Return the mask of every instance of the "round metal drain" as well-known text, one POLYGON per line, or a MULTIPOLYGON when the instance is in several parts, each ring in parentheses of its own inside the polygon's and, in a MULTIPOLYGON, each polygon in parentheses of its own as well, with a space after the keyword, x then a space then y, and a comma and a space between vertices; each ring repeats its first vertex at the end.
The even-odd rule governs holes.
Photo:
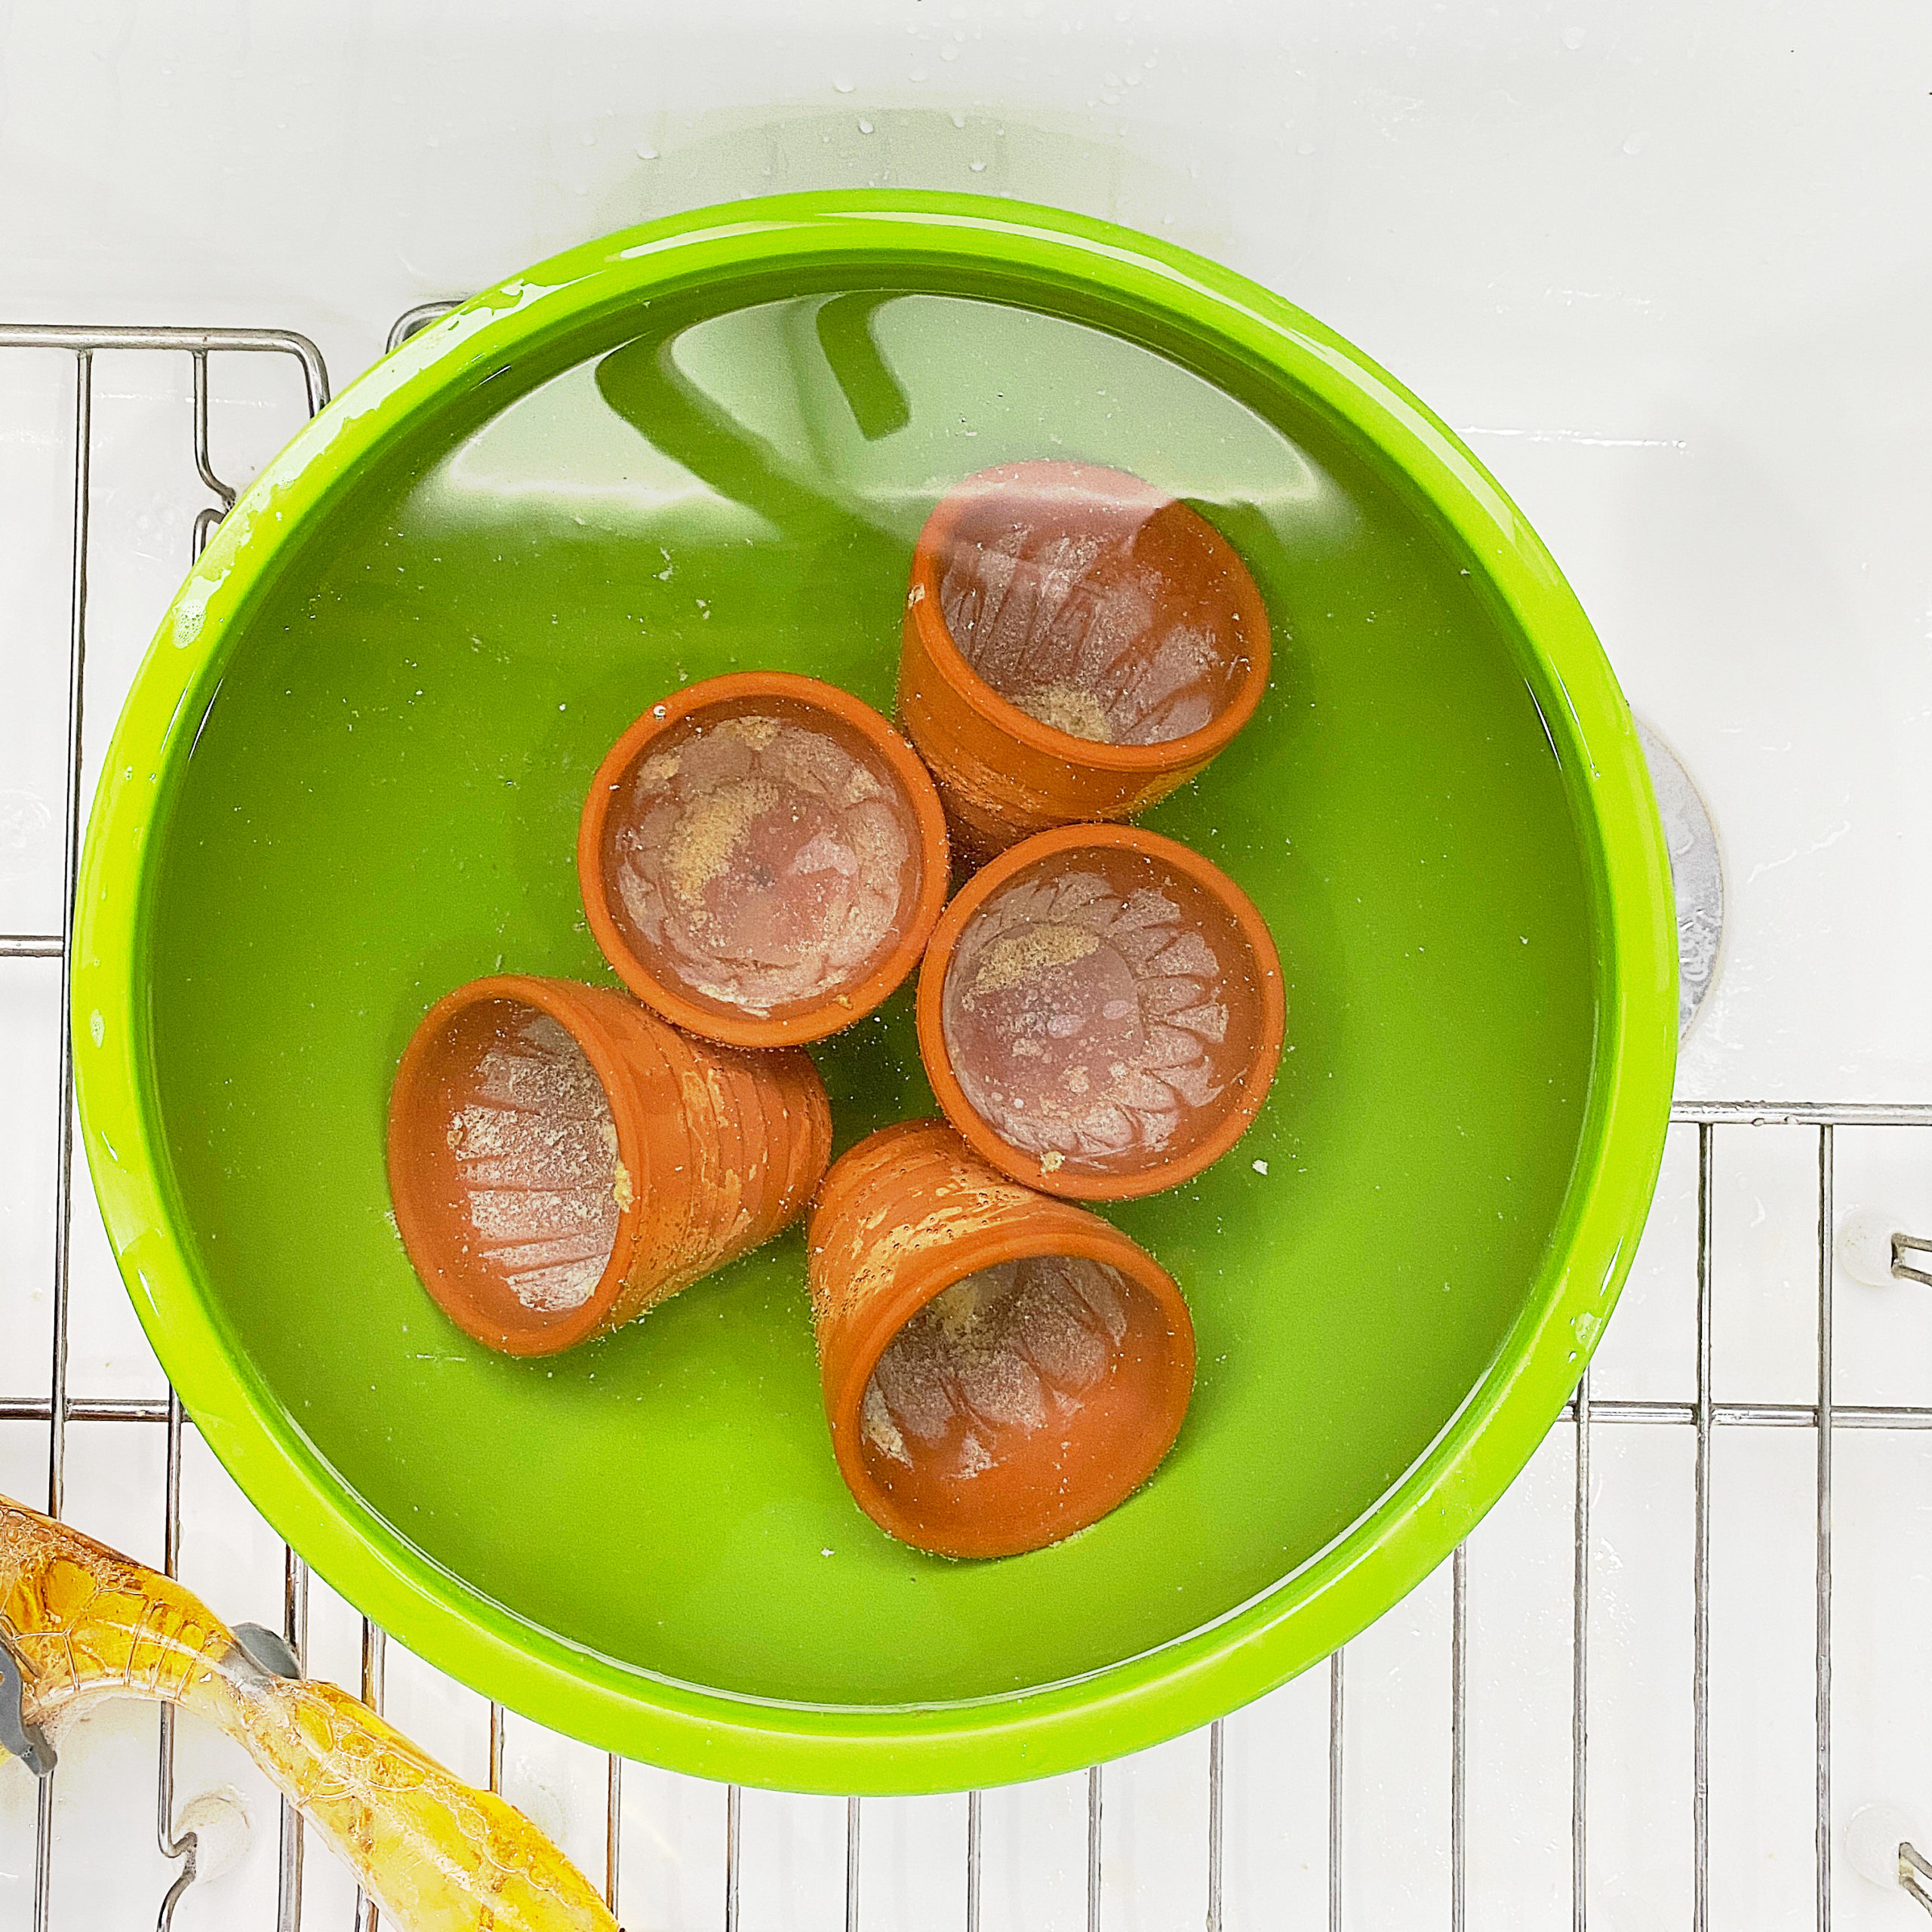
POLYGON ((1653 783, 1667 844, 1675 904, 1680 963, 1679 1039, 1687 1035, 1716 975, 1721 950, 1724 909, 1723 869, 1715 830, 1708 809, 1685 768, 1661 737, 1641 718, 1635 724, 1653 783))

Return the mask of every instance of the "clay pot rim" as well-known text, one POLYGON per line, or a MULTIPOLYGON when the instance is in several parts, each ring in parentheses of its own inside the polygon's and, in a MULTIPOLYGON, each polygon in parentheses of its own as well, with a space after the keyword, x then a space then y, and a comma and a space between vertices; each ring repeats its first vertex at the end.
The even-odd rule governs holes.
MULTIPOLYGON (((386 1139, 389 1192, 398 1228, 413 1263, 417 1244, 432 1254, 441 1245, 426 1214, 417 1215, 410 1165, 402 1158, 404 1138, 421 1117, 429 1059, 451 1022, 475 1006, 505 1000, 534 1008, 562 1025, 586 1055, 610 1105, 618 1140, 617 1155, 631 1181, 631 1203, 622 1206, 611 1257, 591 1294, 577 1309, 549 1319, 531 1311, 528 1326, 515 1331, 479 1323, 474 1310, 454 1294, 441 1269, 416 1269, 423 1286, 444 1312, 471 1338, 500 1353, 531 1358, 561 1352, 591 1337, 623 1291, 642 1230, 646 1204, 651 1195, 643 1151, 644 1128, 626 1080, 619 1076, 623 1058, 595 1020, 574 1002, 579 983, 523 974, 494 974, 461 985, 434 1003, 414 1029, 392 1082, 386 1139)), ((585 986, 580 990, 616 998, 609 990, 585 986)))
MULTIPOLYGON (((1160 1390, 1163 1398, 1159 1463, 1177 1435, 1190 1404, 1197 1352, 1191 1313, 1174 1278, 1149 1251, 1110 1223, 1088 1214, 1084 1224, 1031 1235, 1020 1228, 949 1240, 930 1274, 878 1297, 865 1309, 848 1354, 836 1406, 828 1413, 835 1460, 861 1509, 896 1540, 934 1554, 971 1560, 996 1560, 978 1551, 934 1549, 931 1528, 921 1528, 872 1477, 863 1455, 860 1416, 866 1391, 884 1349, 921 1308, 966 1276, 1004 1262, 1047 1256, 1089 1260, 1114 1267, 1136 1287, 1149 1294, 1167 1323, 1174 1352, 1160 1390)), ((909 1138, 924 1132, 951 1132, 943 1121, 899 1122, 879 1132, 909 1138)), ((1046 1195, 1041 1204, 1049 1209, 1066 1209, 1071 1204, 1046 1195)))
POLYGON ((891 723, 876 710, 838 686, 798 673, 755 672, 726 674, 681 688, 645 712, 612 746, 592 777, 580 814, 576 856, 580 896, 592 934, 608 963, 634 995, 660 1017, 700 1037, 736 1048, 761 1048, 805 1044, 840 1032, 875 1011, 908 977, 921 955, 943 906, 950 875, 950 854, 943 811, 936 786, 924 763, 891 723), (857 731, 897 777, 913 811, 923 861, 923 876, 912 915, 894 947, 869 974, 842 994, 796 1014, 777 1019, 720 1013, 698 1004, 651 971, 629 946, 611 913, 601 857, 605 826, 620 786, 648 743, 700 710, 720 703, 778 697, 824 712, 857 731))
POLYGON ((1058 460, 1038 460, 983 469, 955 482, 929 515, 915 544, 906 608, 934 666, 962 703, 1034 751, 1104 771, 1152 777, 1207 762, 1226 746, 1252 718, 1266 688, 1272 660, 1272 622, 1251 571, 1226 537, 1190 506, 1131 473, 1103 464, 1058 460), (1163 497, 1198 526, 1216 560, 1228 570, 1248 641, 1248 670, 1226 706, 1205 725, 1184 736, 1144 746, 1110 744, 1063 732, 1038 720, 1003 696, 974 669, 955 643, 940 608, 941 560, 961 515, 977 499, 974 488, 1030 472, 1063 472, 1075 469, 1117 476, 1163 497))
POLYGON ((925 1071, 946 1116, 977 1154, 1014 1180, 1035 1191, 1072 1200, 1098 1201, 1138 1198, 1180 1184, 1202 1172, 1231 1149, 1252 1123, 1266 1100, 1278 1067, 1285 1035, 1285 995, 1278 952, 1268 927, 1247 894, 1220 868, 1189 847, 1141 827, 1103 822, 1057 827, 1023 839, 986 863, 949 903, 930 941, 920 974, 915 1006, 917 1037, 925 1071), (1037 1157, 1025 1155, 999 1136, 970 1103, 953 1069, 944 1038, 941 1004, 945 976, 961 932, 993 892, 1026 867, 1067 851, 1096 847, 1133 851, 1182 872, 1226 911, 1249 949, 1257 971, 1262 1030, 1237 1103, 1215 1129, 1188 1152, 1148 1168, 1120 1174, 1083 1174, 1066 1168, 1043 1175, 1037 1157))

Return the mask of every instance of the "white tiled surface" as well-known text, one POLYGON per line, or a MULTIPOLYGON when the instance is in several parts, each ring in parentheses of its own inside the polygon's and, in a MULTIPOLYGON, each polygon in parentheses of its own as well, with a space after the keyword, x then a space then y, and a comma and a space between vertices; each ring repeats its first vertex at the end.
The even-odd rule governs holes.
MULTIPOLYGON (((1102 5, 831 0, 813 11, 736 2, 282 8, 265 0, 97 1, 0 15, 0 313, 6 318, 255 323, 313 334, 340 380, 371 359, 394 314, 646 214, 765 189, 880 183, 999 190, 1091 210, 1196 245, 1285 292, 1368 348, 1462 429, 1544 533, 1592 614, 1632 695, 1699 780, 1724 841, 1732 916, 1723 974, 1683 1067, 1688 1095, 1932 1098, 1932 835, 1922 754, 1932 703, 1932 362, 1922 343, 1932 280, 1932 11, 1888 0, 1813 8, 1720 0, 1706 5, 1102 5)), ((1690 1920, 1690 1439, 1681 1429, 1601 1428, 1592 1451, 1590 1922, 1629 1932, 1690 1920)), ((1810 1926, 1812 1436, 1727 1429, 1713 1463, 1712 1926, 1810 1926)), ((1571 1438, 1560 1430, 1471 1545, 1468 1924, 1570 1924, 1571 1438)), ((58 912, 69 371, 58 356, 0 355, 0 931, 48 931, 58 912)), ((1887 1801, 1932 1832, 1932 1434, 1844 1431, 1837 1447, 1835 1814, 1887 1801)), ((1351 1929, 1449 1924, 1447 1572, 1349 1650, 1343 1919, 1351 1929)), ((183 362, 115 355, 99 366, 88 743, 97 745, 184 558, 194 509, 183 362)), ((1814 1394, 1814 1136, 1801 1130, 1721 1128, 1714 1185, 1717 1396, 1802 1403, 1814 1394)), ((1325 1922, 1328 1683, 1318 1672, 1229 1721, 1224 1875, 1229 1927, 1325 1922)), ((57 968, 0 961, 0 1394, 45 1386, 57 968)), ((149 1922, 171 1870, 152 1847, 152 1714, 108 1710, 66 1740, 54 1888, 58 1927, 149 1922)), ((1106 1772, 1102 1921, 1110 1932, 1198 1924, 1206 1906, 1205 1738, 1190 1738, 1106 1772)), ((1594 1378, 1598 1395, 1687 1400, 1693 1389, 1696 1135, 1677 1129, 1651 1230, 1594 1378)), ((622 1905, 631 1932, 716 1926, 724 1889, 723 1794, 635 1765, 626 1768, 622 1905)), ((1086 1922, 1086 1785, 1078 1777, 986 1799, 983 1924, 1028 1932, 1086 1922)), ((746 1932, 842 1923, 845 1820, 839 1804, 748 1793, 743 1822, 746 1932)), ((866 1806, 860 1915, 875 1928, 961 1923, 964 1801, 866 1806)), ((226 1615, 278 1622, 281 1552, 190 1433, 183 1571, 226 1615)), ((1932 1386, 1932 1294, 1838 1283, 1839 1400, 1923 1402, 1932 1386)), ((160 1432, 78 1423, 69 1435, 69 1513, 140 1555, 160 1553, 160 1432)), ((75 1394, 159 1392, 84 1191, 75 1219, 75 1394)), ((233 1783, 255 1818, 243 1866, 183 1902, 183 1927, 272 1921, 273 1811, 235 1754, 184 1726, 180 1793, 233 1783)), ((512 1720, 506 1785, 601 1873, 604 1761, 512 1720)), ((1838 1201, 1932 1229, 1932 1149, 1906 1129, 1840 1131, 1838 1201)), ((231 358, 217 374, 217 460, 244 476, 297 420, 294 369, 231 358)), ((481 1705, 392 1650, 389 1706, 407 1727, 480 1779, 487 1737, 481 1705)), ((33 1794, 19 1766, 0 1763, 0 1932, 29 1926, 33 1794)), ((1836 1924, 1904 1927, 1916 1910, 1839 1863, 1836 1924)), ((43 1494, 45 1428, 0 1423, 0 1490, 43 1494)), ((357 1621, 316 1586, 315 1666, 354 1681, 357 1621)), ((312 1859, 309 1923, 347 1927, 346 1881, 312 1859)))

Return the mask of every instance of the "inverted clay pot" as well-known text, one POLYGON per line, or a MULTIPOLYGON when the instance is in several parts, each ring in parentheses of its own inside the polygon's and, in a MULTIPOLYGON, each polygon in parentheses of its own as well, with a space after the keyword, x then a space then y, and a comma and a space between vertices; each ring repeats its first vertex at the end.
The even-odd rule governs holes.
POLYGON ((1191 1396, 1195 1356, 1192 1322, 1174 1281, 1145 1250, 1094 1214, 1019 1186, 987 1164, 943 1121, 903 1122, 877 1132, 843 1156, 826 1177, 808 1221, 808 1271, 826 1413, 841 1474, 865 1512, 892 1537, 928 1552, 961 1558, 1015 1555, 1054 1543, 1106 1515, 1149 1477, 1175 1440, 1191 1396))
POLYGON ((427 1014, 405 1051, 391 1094, 386 1156, 395 1223, 423 1285, 454 1321, 478 1342, 515 1356, 550 1355, 617 1327, 777 1233, 798 1215, 823 1172, 831 1145, 829 1103, 816 1069, 802 1051, 748 1054, 683 1035, 623 994, 565 980, 510 974, 476 980, 444 997, 427 1014))
POLYGON ((870 1013, 897 989, 916 964, 943 903, 949 869, 945 819, 931 777, 890 722, 844 691, 816 679, 778 672, 723 675, 681 690, 653 706, 613 746, 591 783, 580 819, 577 861, 590 931, 613 968, 639 999, 687 1031, 743 1048, 796 1044, 830 1035, 870 1013))
POLYGON ((903 620, 897 713, 937 778, 959 845, 976 859, 1059 824, 1123 819, 1152 804, 1203 769, 1251 717, 1266 685, 1270 655, 1269 618, 1251 573, 1228 542, 1192 509, 1128 473, 1097 466, 1039 461, 987 469, 958 483, 936 506, 917 541, 903 620))
POLYGON ((1075 1198, 1119 1199, 1149 1194, 1192 1179, 1233 1146, 1263 1104, 1282 1049, 1286 1011, 1279 958, 1269 931, 1247 895, 1217 867, 1185 845, 1136 827, 1089 824, 1039 834, 994 858, 955 897, 936 930, 921 970, 917 1002, 918 1038, 926 1071, 946 1115, 985 1159, 1026 1185, 1075 1198))

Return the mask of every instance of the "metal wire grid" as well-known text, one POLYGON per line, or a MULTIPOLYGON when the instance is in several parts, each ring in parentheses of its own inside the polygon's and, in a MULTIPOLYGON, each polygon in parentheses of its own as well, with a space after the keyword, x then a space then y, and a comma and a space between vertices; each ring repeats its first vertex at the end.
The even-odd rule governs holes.
MULTIPOLYGON (((1587 1932, 1589 1871, 1589 1615, 1591 1595, 1590 1445, 1595 1429, 1624 1424, 1686 1427, 1695 1430, 1691 1786, 1694 1932, 1709 1926, 1709 1745, 1712 1441, 1718 1428, 1798 1428, 1816 1435, 1814 1722, 1816 1924, 1831 1927, 1832 1447, 1838 1429, 1932 1429, 1932 1405, 1841 1404, 1835 1401, 1832 1360, 1834 1134, 1838 1126, 1932 1127, 1932 1105, 1678 1102, 1672 1119, 1697 1129, 1696 1397, 1689 1402, 1592 1399, 1587 1374, 1562 1417, 1574 1432, 1571 1912, 1574 1932, 1587 1932), (1716 1402, 1712 1394, 1712 1173, 1718 1129, 1803 1126, 1817 1133, 1817 1401, 1807 1404, 1716 1402)), ((64 350, 74 360, 74 448, 62 930, 57 934, 0 934, 0 958, 58 958, 63 1020, 68 1003, 73 912, 85 794, 81 754, 89 550, 93 358, 116 349, 185 352, 193 370, 192 452, 197 475, 217 501, 200 509, 193 527, 195 555, 236 497, 213 466, 208 435, 208 361, 215 353, 283 354, 300 364, 312 415, 328 399, 327 371, 313 343, 288 331, 0 326, 0 347, 64 350)), ((70 1398, 68 1391, 69 1291, 72 1200, 73 1065, 64 1023, 59 1044, 53 1338, 45 1392, 0 1392, 0 1420, 44 1421, 48 1427, 48 1512, 60 1515, 66 1426, 75 1420, 158 1423, 167 1432, 164 1567, 175 1574, 180 1546, 183 1413, 178 1397, 70 1398)), ((1449 1927, 1465 1932, 1469 1607, 1466 1547, 1452 1556, 1449 1927)), ((1327 1893, 1328 1932, 1343 1932, 1346 1651, 1328 1663, 1327 1893)), ((155 1817, 158 1845, 180 1868, 158 1909, 162 1932, 195 1873, 195 1835, 174 1823, 173 1712, 161 1712, 155 1817)), ((1219 1721, 1209 1727, 1207 1781, 1207 1932, 1223 1932, 1223 1734, 1219 1721)), ((297 1932, 301 1918, 303 1836, 300 1817, 285 1802, 281 1810, 276 1932, 297 1932)), ((1086 1774, 1086 1927, 1100 1932, 1104 1850, 1104 1767, 1086 1774)), ((38 1792, 32 1906, 33 1932, 51 1932, 53 1778, 38 1792)), ((983 1807, 977 1792, 968 1794, 964 1858, 965 1932, 980 1932, 983 1807)), ((739 1932, 742 1793, 726 1787, 723 1928, 739 1932)), ((605 1894, 614 1915, 619 1908, 623 1759, 607 1761, 605 1894)), ((299 1660, 307 1646, 309 1574, 300 1556, 285 1545, 284 1632, 299 1660)), ((850 1798, 845 1808, 844 1927, 859 1929, 863 1801, 850 1798)), ((362 1620, 361 1695, 380 1710, 385 1677, 385 1633, 362 1620)), ((1911 1847, 1900 1847, 1901 1885, 1932 1911, 1932 1895, 1915 1881, 1932 1869, 1911 1847)), ((489 1706, 489 1785, 501 1789, 505 1711, 489 1706)), ((390 349, 454 305, 436 302, 401 316, 388 337, 390 349)), ((355 1932, 375 1932, 376 1908, 358 1895, 355 1932)))

